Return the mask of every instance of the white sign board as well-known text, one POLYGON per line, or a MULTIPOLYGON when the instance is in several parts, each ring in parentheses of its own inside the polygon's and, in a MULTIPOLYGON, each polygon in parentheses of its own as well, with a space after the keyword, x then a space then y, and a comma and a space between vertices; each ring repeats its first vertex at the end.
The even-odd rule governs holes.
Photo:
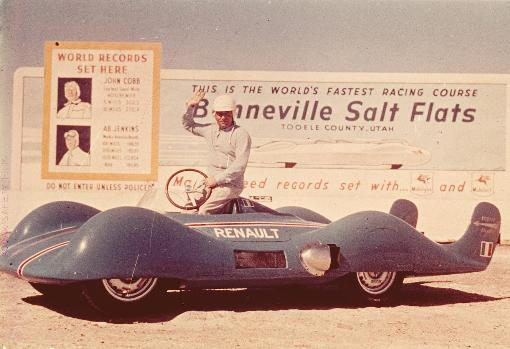
MULTIPOLYGON (((188 133, 183 129, 181 121, 186 102, 198 88, 208 91, 195 116, 197 122, 215 122, 210 113, 212 100, 221 93, 232 93, 237 102, 236 121, 252 135, 253 143, 243 196, 255 198, 273 208, 288 205, 300 205, 314 210, 332 219, 337 219, 356 211, 369 209, 387 211, 394 199, 406 198, 415 202, 421 211, 417 227, 439 241, 457 239, 464 230, 474 207, 479 201, 489 201, 497 205, 502 212, 509 210, 510 177, 506 168, 509 156, 507 134, 509 77, 501 75, 368 74, 280 72, 161 70, 159 132, 149 143, 157 139, 158 182, 164 183, 170 174, 185 167, 204 169, 206 162, 206 153, 203 140, 188 133)), ((43 103, 43 70, 39 68, 22 68, 16 73, 13 121, 13 144, 9 225, 13 224, 38 204, 57 199, 80 201, 104 209, 120 205, 134 205, 139 197, 154 185, 153 180, 126 177, 46 178, 42 175, 41 135, 44 126, 40 117, 43 103)), ((503 240, 507 238, 508 218, 503 214, 502 230, 503 240)))
POLYGON ((147 43, 115 43, 47 42, 45 54, 45 83, 42 152, 42 179, 157 179, 157 156, 158 148, 160 45, 147 43))

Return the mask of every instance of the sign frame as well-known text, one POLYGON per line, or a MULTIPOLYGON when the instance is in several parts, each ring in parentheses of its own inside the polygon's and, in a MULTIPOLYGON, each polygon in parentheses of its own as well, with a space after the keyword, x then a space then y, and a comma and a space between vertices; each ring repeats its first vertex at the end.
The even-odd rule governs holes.
MULTIPOLYGON (((161 53, 161 44, 149 42, 81 42, 47 41, 45 45, 44 54, 44 86, 43 119, 41 179, 72 179, 95 180, 99 179, 108 180, 135 180, 146 181, 157 180, 158 174, 160 97, 161 53), (103 171, 75 172, 67 171, 58 172, 50 168, 50 127, 52 127, 52 101, 55 97, 55 91, 52 91, 52 81, 55 68, 52 63, 52 54, 55 49, 81 50, 79 52, 87 52, 87 50, 103 50, 127 52, 136 50, 148 51, 152 52, 152 83, 151 90, 152 94, 151 125, 150 133, 151 137, 150 152, 150 169, 144 173, 133 173, 113 171, 111 172, 103 171)), ((149 154, 139 154, 144 157, 149 154)))

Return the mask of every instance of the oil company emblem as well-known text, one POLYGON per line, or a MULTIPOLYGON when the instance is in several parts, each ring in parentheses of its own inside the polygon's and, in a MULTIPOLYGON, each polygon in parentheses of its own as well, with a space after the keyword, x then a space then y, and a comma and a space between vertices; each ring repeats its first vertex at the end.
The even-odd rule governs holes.
POLYGON ((494 194, 494 173, 476 172, 478 173, 472 173, 471 178, 471 189, 472 193, 478 196, 490 196, 494 194))
POLYGON ((433 173, 416 172, 411 174, 411 192, 420 195, 427 195, 433 193, 433 173))

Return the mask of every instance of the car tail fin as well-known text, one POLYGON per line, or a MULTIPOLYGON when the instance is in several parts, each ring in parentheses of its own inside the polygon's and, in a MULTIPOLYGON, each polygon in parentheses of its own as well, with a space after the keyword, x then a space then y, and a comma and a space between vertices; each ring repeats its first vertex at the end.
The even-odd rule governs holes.
POLYGON ((463 236, 459 240, 452 244, 452 249, 458 253, 482 263, 488 266, 500 237, 499 233, 500 229, 501 217, 498 208, 492 204, 486 202, 482 202, 477 205, 472 215, 471 222, 463 236))
POLYGON ((397 217, 403 220, 416 229, 418 217, 418 210, 415 204, 409 200, 401 199, 397 199, 392 205, 389 213, 392 215, 397 217))

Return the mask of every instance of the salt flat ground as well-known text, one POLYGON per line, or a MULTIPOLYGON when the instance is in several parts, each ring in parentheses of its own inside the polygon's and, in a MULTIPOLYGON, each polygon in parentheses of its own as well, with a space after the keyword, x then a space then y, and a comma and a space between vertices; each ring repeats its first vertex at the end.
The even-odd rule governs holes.
POLYGON ((496 251, 493 261, 486 271, 479 273, 406 279, 399 297, 389 305, 381 307, 363 305, 343 296, 341 288, 240 290, 202 291, 168 293, 157 314, 112 319, 97 314, 85 304, 65 299, 51 300, 41 295, 27 283, 4 274, 0 275, 0 348, 153 348, 157 347, 180 348, 357 348, 361 347, 380 348, 403 348, 416 347, 439 348, 509 348, 510 341, 510 246, 500 246, 496 251))

